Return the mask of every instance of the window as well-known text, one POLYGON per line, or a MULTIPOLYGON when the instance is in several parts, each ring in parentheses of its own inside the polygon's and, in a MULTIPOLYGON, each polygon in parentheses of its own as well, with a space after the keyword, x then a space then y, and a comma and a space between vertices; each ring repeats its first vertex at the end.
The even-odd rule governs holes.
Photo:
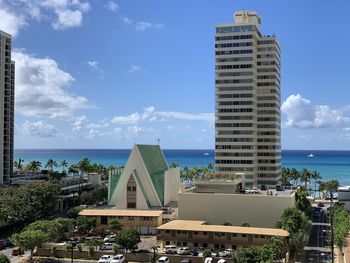
POLYGON ((134 202, 128 202, 127 204, 127 208, 136 208, 136 203, 134 202))
POLYGON ((242 238, 245 238, 246 236, 246 234, 242 234, 242 238))
POLYGON ((133 186, 132 189, 132 191, 136 191, 136 186, 133 186))
POLYGON ((170 233, 170 230, 167 230, 164 232, 169 233, 170 233))
POLYGON ((108 223, 108 217, 106 216, 101 216, 101 225, 107 225, 108 223))

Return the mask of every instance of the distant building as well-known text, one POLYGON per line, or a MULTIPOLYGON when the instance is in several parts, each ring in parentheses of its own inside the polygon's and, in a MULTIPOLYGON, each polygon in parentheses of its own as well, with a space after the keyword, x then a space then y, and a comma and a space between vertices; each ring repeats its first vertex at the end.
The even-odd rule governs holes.
POLYGON ((173 220, 158 227, 157 241, 160 241, 163 246, 170 245, 207 248, 216 250, 235 249, 254 246, 262 246, 266 244, 271 237, 277 237, 288 238, 289 234, 288 232, 282 229, 268 228, 242 227, 218 225, 208 225, 203 221, 181 220, 173 220))
MULTIPOLYGON (((246 223, 253 227, 274 227, 275 223, 279 220, 284 210, 290 207, 295 207, 295 195, 294 191, 288 191, 262 190, 254 189, 246 193, 240 189, 243 187, 242 182, 243 181, 240 177, 229 178, 233 176, 227 174, 227 178, 207 179, 199 180, 193 189, 179 193, 178 212, 178 219, 183 220, 201 220, 213 224, 221 225, 225 223, 229 223, 233 225, 239 226, 246 223)), ((225 174, 221 174, 223 177, 225 174)))
POLYGON ((10 183, 10 179, 13 173, 13 160, 14 138, 14 102, 15 70, 15 63, 11 59, 11 42, 12 36, 0 30, 0 101, 0 150, 0 185, 10 183))
POLYGON ((349 212, 350 212, 350 186, 343 186, 338 188, 338 202, 341 204, 343 204, 345 209, 349 212))
POLYGON ((245 173, 245 184, 249 187, 263 185, 275 187, 280 178, 281 168, 280 130, 280 48, 275 36, 264 36, 260 31, 259 26, 261 19, 256 12, 238 11, 234 17, 235 23, 227 24, 220 24, 216 26, 215 44, 216 102, 216 112, 215 161, 217 172, 245 173))
POLYGON ((180 186, 180 170, 178 167, 174 168, 169 168, 164 156, 159 145, 144 145, 137 144, 133 148, 124 169, 118 169, 110 174, 109 183, 109 199, 108 204, 113 206, 118 209, 158 209, 170 205, 178 200, 178 194, 180 186))

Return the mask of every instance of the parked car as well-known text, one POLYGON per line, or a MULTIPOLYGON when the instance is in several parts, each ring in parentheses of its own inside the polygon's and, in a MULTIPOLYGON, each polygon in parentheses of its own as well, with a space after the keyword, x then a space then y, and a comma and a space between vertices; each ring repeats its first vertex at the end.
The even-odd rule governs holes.
POLYGON ((191 259, 184 258, 186 259, 181 260, 181 263, 191 263, 192 262, 191 259))
POLYGON ((321 207, 325 207, 325 204, 323 202, 319 202, 317 206, 323 208, 321 207))
POLYGON ((226 263, 226 260, 222 258, 220 260, 219 259, 217 263, 226 263))
POLYGON ((163 252, 167 254, 176 254, 177 252, 177 246, 173 245, 166 245, 164 248, 163 252))
POLYGON ((103 257, 102 255, 98 261, 98 263, 107 263, 111 262, 113 256, 109 255, 103 255, 103 257))
POLYGON ((265 185, 261 185, 260 188, 260 190, 265 191, 267 190, 267 187, 265 185))
POLYGON ((101 246, 101 250, 112 250, 113 248, 113 243, 105 243, 101 246))
POLYGON ((5 248, 12 247, 14 246, 9 239, 1 239, 0 241, 0 245, 1 243, 5 248))
POLYGON ((61 263, 62 261, 61 260, 53 259, 42 259, 38 262, 41 263, 61 263))
POLYGON ((177 254, 182 255, 190 255, 191 253, 191 251, 189 247, 181 247, 177 249, 177 254))
POLYGON ((160 257, 157 261, 157 263, 169 263, 169 258, 164 256, 162 257, 160 257))
POLYGON ((212 263, 213 262, 213 258, 211 257, 207 257, 206 259, 205 257, 204 263, 212 263))
POLYGON ((105 242, 112 243, 116 242, 116 235, 109 235, 105 237, 104 240, 105 242))
POLYGON ((220 251, 219 254, 220 257, 226 257, 233 253, 235 251, 233 249, 229 249, 229 248, 223 251, 220 251))
POLYGON ((110 262, 113 263, 122 263, 126 262, 126 261, 125 257, 121 254, 117 254, 119 255, 114 256, 110 262))
POLYGON ((211 249, 212 253, 211 254, 212 257, 218 257, 219 255, 219 251, 211 249))
POLYGON ((199 254, 199 250, 196 248, 192 248, 191 251, 191 255, 196 256, 200 255, 199 254))

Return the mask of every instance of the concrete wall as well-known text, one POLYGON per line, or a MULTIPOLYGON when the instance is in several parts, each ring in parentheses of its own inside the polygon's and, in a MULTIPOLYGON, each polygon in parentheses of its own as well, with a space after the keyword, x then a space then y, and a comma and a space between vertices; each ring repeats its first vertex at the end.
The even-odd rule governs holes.
POLYGON ((286 208, 295 206, 295 200, 294 195, 290 197, 247 194, 211 194, 186 192, 179 194, 179 202, 178 217, 182 220, 202 220, 212 224, 223 224, 225 221, 239 226, 244 223, 248 223, 252 226, 259 227, 273 227, 280 217, 286 208))
POLYGON ((177 201, 178 199, 178 195, 180 187, 180 169, 181 168, 177 167, 165 171, 164 178, 164 205, 166 205, 173 201, 177 201))

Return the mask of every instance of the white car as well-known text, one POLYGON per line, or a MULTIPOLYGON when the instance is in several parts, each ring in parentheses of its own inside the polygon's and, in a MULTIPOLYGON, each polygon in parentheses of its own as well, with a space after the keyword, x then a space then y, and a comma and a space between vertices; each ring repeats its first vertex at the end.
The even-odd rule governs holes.
POLYGON ((223 251, 220 251, 219 254, 220 257, 226 257, 233 253, 235 251, 233 249, 229 249, 229 248, 223 251))
POLYGON ((205 259, 204 263, 212 263, 213 262, 213 258, 212 257, 209 257, 205 258, 205 259))
POLYGON ((222 258, 220 260, 219 259, 217 263, 226 263, 226 260, 222 258))
POLYGON ((189 247, 179 247, 181 248, 177 249, 177 254, 182 255, 190 255, 191 253, 191 251, 189 247))
POLYGON ((98 261, 98 263, 107 263, 111 262, 112 256, 110 255, 103 255, 103 257, 102 255, 98 261))
POLYGON ((117 254, 119 255, 116 255, 112 258, 111 263, 122 263, 126 262, 126 261, 125 257, 121 254, 117 254))
POLYGON ((164 256, 162 257, 160 257, 157 261, 157 263, 169 263, 169 258, 164 256))
POLYGON ((116 236, 117 235, 110 235, 106 237, 105 236, 104 241, 109 243, 114 242, 116 242, 116 238, 115 240, 116 236))
POLYGON ((177 246, 173 245, 166 245, 164 248, 163 252, 169 254, 176 254, 177 252, 177 246))
POLYGON ((104 243, 104 245, 102 245, 101 249, 104 250, 112 250, 113 248, 113 244, 111 243, 104 243))

